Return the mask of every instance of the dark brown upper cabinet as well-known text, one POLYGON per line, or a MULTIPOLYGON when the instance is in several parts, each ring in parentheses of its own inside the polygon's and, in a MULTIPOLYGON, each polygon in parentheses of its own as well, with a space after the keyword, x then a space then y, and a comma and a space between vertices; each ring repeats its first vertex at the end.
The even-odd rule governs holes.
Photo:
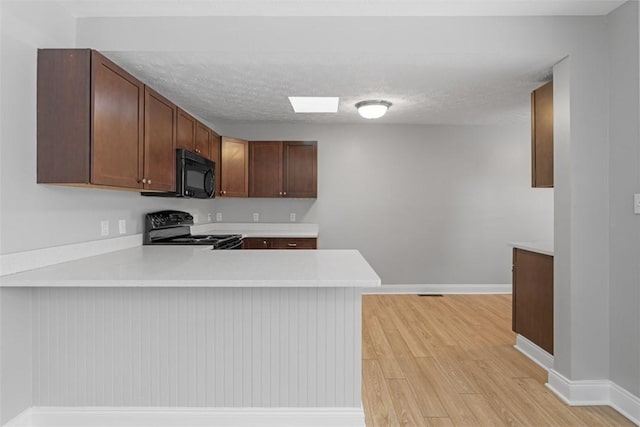
POLYGON ((249 145, 248 141, 229 137, 221 137, 221 160, 220 164, 221 172, 220 195, 224 197, 248 197, 249 191, 249 145))
POLYGON ((250 141, 250 157, 249 168, 250 174, 249 197, 283 197, 283 142, 279 141, 250 141))
POLYGON ((210 148, 211 130, 200 122, 196 122, 195 139, 195 146, 194 151, 198 154, 210 160, 210 148))
POLYGON ((176 143, 176 148, 182 148, 193 152, 195 148, 196 128, 196 119, 180 108, 177 108, 177 120, 176 143))
POLYGON ((550 188, 554 186, 553 167, 553 82, 551 81, 532 92, 531 97, 532 123, 532 187, 550 188))
POLYGON ((215 194, 220 196, 221 186, 220 188, 221 180, 221 137, 216 132, 212 130, 211 133, 209 153, 210 151, 210 158, 215 164, 215 194))
POLYGON ((37 104, 37 182, 44 183, 136 189, 144 189, 144 85, 121 68, 96 51, 88 49, 46 49, 38 51, 37 104))
POLYGON ((283 193, 285 197, 300 198, 317 198, 317 141, 307 141, 303 142, 295 141, 284 141, 284 189, 283 193))
POLYGON ((250 141, 250 184, 249 197, 280 197, 303 198, 317 198, 317 143, 313 141, 307 142, 285 141, 250 141))
POLYGON ((175 168, 176 164, 175 147, 175 138, 177 109, 175 105, 149 87, 145 86, 145 103, 144 162, 144 176, 143 181, 145 190, 174 191, 175 187, 175 168))

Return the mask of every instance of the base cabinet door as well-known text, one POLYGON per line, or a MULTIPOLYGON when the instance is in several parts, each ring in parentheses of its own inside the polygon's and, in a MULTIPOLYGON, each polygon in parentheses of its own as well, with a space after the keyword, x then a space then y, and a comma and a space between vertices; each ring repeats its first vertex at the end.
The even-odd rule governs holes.
POLYGON ((245 238, 243 241, 243 249, 285 249, 289 250, 298 249, 317 249, 317 238, 245 238))
POLYGON ((515 248, 513 252, 513 276, 512 325, 513 331, 525 337, 549 353, 553 355, 553 257, 551 256, 515 248))
POLYGON ((273 239, 272 246, 273 249, 316 249, 316 238, 276 238, 278 239, 273 239))
POLYGON ((271 239, 265 238, 243 238, 243 249, 271 249, 271 239))

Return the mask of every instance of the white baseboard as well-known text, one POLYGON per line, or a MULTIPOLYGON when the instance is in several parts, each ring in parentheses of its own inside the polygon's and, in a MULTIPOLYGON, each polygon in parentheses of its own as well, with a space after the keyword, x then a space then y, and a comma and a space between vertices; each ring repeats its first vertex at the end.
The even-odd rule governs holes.
POLYGON ((640 426, 640 397, 634 395, 616 384, 612 382, 611 385, 610 396, 611 404, 609 405, 628 418, 636 424, 640 426))
POLYGON ((554 359, 553 356, 537 345, 521 335, 517 333, 516 340, 515 348, 541 367, 548 371, 553 368, 554 359))
POLYGON ((142 234, 136 234, 119 237, 104 239, 73 244, 0 255, 0 276, 11 274, 75 260, 142 245, 142 234))
POLYGON ((187 408, 151 407, 137 408, 115 407, 81 408, 69 407, 32 407, 2 427, 101 427, 105 426, 114 427, 249 427, 257 426, 272 427, 365 427, 363 408, 187 408))
POLYGON ((585 380, 573 381, 568 379, 561 374, 551 368, 549 371, 547 387, 551 390, 563 401, 569 405, 574 406, 584 406, 603 405, 610 406, 615 409, 636 424, 640 426, 640 398, 630 393, 610 380, 585 380))
POLYGON ((383 285, 379 287, 363 289, 363 294, 512 294, 512 284, 429 284, 407 285, 395 284, 393 285, 383 285))
POLYGON ((32 408, 28 408, 13 418, 1 427, 32 427, 32 408))

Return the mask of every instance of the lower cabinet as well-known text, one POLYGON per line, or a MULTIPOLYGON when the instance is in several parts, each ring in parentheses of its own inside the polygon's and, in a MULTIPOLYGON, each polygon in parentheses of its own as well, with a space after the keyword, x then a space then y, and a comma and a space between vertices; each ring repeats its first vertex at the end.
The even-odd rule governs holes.
POLYGON ((514 248, 513 253, 513 278, 512 327, 513 331, 525 337, 552 355, 553 352, 553 256, 538 253, 520 249, 514 248))
POLYGON ((317 249, 317 238, 245 238, 243 241, 243 249, 317 249))

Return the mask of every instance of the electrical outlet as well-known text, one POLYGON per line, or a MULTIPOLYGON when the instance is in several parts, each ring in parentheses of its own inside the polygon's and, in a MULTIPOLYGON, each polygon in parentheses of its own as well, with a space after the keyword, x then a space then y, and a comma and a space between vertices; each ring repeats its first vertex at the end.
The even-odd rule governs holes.
POLYGON ((296 213, 290 213, 290 222, 296 222, 296 213))
POLYGON ((104 237, 109 235, 109 222, 108 220, 105 220, 101 221, 101 236, 103 236, 104 237))
POLYGON ((638 194, 634 194, 634 213, 636 214, 640 214, 640 193, 636 193, 638 194))
POLYGON ((221 212, 217 212, 219 213, 216 213, 216 221, 220 222, 221 220, 222 222, 223 217, 221 212))
POLYGON ((207 215, 207 220, 208 222, 212 222, 212 215, 213 214, 209 213, 207 215))
POLYGON ((126 234, 126 220, 124 219, 120 219, 118 223, 119 227, 119 233, 122 234, 126 234))
POLYGON ((193 220, 194 224, 198 223, 198 215, 196 214, 191 215, 193 216, 193 220))
POLYGON ((259 213, 253 213, 253 221, 255 222, 259 222, 259 213))

